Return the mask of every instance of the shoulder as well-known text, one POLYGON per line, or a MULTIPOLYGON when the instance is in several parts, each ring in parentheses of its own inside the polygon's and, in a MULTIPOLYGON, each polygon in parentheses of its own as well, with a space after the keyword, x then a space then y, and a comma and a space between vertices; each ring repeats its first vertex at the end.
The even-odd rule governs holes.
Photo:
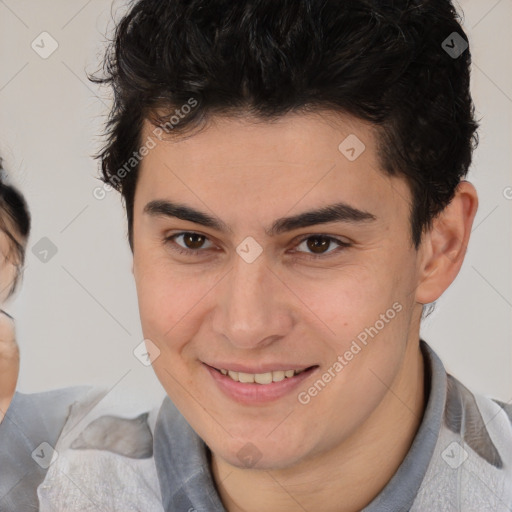
POLYGON ((68 417, 57 445, 62 450, 101 450, 136 459, 142 459, 151 457, 153 452, 153 438, 152 427, 155 417, 158 412, 158 407, 130 403, 127 397, 110 397, 108 389, 94 388, 80 400, 74 402, 70 408, 68 417))
POLYGON ((3 420, 0 424, 0 509, 4 511, 30 509, 37 503, 36 492, 37 485, 43 480, 46 472, 45 462, 62 431, 74 403, 83 399, 92 389, 87 386, 79 386, 29 394, 16 392, 3 420))
MULTIPOLYGON (((60 388, 52 390, 34 393, 22 393, 17 390, 6 413, 6 417, 9 418, 11 423, 17 419, 27 419, 31 417, 42 417, 45 424, 55 416, 61 418, 66 416, 72 403, 85 397, 93 388, 90 386, 74 386, 72 387, 60 388)), ((4 423, 8 424, 9 420, 4 423)), ((4 425, 3 421, 0 425, 4 425)))
POLYGON ((460 435, 469 448, 475 452, 486 463, 498 469, 505 469, 512 470, 512 406, 478 393, 472 391, 456 378, 447 374, 447 392, 444 419, 444 425, 452 432, 460 435))
POLYGON ((68 418, 54 448, 55 452, 45 479, 37 490, 41 510, 92 511, 98 508, 113 509, 138 506, 140 510, 161 512, 161 500, 158 479, 153 457, 153 429, 159 406, 147 406, 130 403, 128 397, 111 395, 109 390, 96 388, 88 396, 72 405, 68 418))
POLYGON ((482 394, 474 392, 450 374, 446 374, 446 398, 441 427, 433 456, 426 476, 414 504, 413 511, 429 509, 442 510, 455 507, 459 510, 478 510, 482 512, 508 512, 512 504, 512 424, 509 406, 482 394))
MULTIPOLYGON (((492 401, 493 403, 493 408, 494 406, 495 408, 494 403, 498 404, 498 405, 502 411, 506 415, 508 419, 512 430, 512 403, 506 403, 496 399, 491 399, 483 397, 482 400, 487 401, 492 401)), ((503 418, 503 413, 502 415, 500 411, 500 413, 503 418)))

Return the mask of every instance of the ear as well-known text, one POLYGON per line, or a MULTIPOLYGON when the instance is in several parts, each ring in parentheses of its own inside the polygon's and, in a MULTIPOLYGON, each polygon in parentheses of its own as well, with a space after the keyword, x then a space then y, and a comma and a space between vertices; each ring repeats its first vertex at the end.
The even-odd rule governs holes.
POLYGON ((473 222, 478 206, 478 198, 475 187, 467 181, 461 181, 457 187, 453 199, 437 217, 433 220, 432 227, 428 232, 424 233, 420 248, 421 254, 419 272, 419 284, 416 290, 416 301, 421 304, 427 304, 436 301, 450 285, 458 274, 463 262, 469 240, 473 222))

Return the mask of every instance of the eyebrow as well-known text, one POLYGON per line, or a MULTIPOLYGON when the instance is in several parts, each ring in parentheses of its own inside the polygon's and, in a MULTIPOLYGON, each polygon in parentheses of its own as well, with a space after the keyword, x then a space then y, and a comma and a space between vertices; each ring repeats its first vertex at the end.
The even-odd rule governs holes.
MULTIPOLYGON (((317 209, 308 211, 292 216, 280 218, 273 222, 272 226, 264 231, 269 236, 273 236, 301 228, 327 223, 336 222, 361 223, 377 220, 376 216, 369 212, 355 208, 345 203, 340 202, 317 209)), ((176 218, 194 223, 223 232, 233 232, 230 228, 220 219, 186 205, 172 202, 168 200, 152 200, 145 207, 143 212, 156 217, 160 216, 176 218)))

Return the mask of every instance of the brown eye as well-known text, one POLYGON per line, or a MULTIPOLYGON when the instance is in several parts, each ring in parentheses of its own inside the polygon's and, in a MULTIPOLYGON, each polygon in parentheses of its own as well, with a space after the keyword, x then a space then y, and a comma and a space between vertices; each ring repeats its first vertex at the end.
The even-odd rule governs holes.
POLYGON ((302 239, 302 240, 297 247, 297 252, 302 253, 303 257, 316 258, 324 258, 334 256, 338 253, 351 246, 352 244, 327 235, 311 235, 302 239))
POLYGON ((183 237, 183 241, 187 249, 197 249, 201 248, 206 238, 205 236, 195 233, 186 233, 182 235, 183 237))
POLYGON ((328 249, 330 245, 332 240, 326 237, 320 237, 311 237, 307 239, 307 245, 308 249, 317 254, 323 254, 328 249))
POLYGON ((209 249, 213 249, 213 245, 205 235, 193 232, 182 232, 166 237, 163 242, 174 251, 180 254, 199 256, 209 249), (210 245, 205 245, 205 243, 210 245))

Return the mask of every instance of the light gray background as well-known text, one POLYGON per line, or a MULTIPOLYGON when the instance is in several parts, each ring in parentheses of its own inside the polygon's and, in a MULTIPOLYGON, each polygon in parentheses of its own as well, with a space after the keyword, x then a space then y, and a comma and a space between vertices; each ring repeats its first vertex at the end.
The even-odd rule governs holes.
MULTIPOLYGON (((109 105, 108 90, 101 91, 86 80, 85 73, 97 70, 103 52, 106 32, 113 27, 112 18, 124 12, 124 2, 99 0, 0 0, 0 151, 13 182, 23 190, 34 218, 22 290, 6 308, 15 315, 22 360, 18 389, 29 392, 76 384, 96 384, 128 391, 134 399, 158 401, 164 394, 150 367, 144 367, 131 353, 142 339, 134 284, 131 273, 131 256, 126 238, 126 223, 118 194, 111 191, 103 201, 93 198, 93 189, 98 186, 98 163, 90 157, 100 148, 102 128, 109 105), (45 60, 30 47, 45 30, 58 42, 58 49, 45 60), (44 264, 31 252, 32 247, 45 236, 57 246, 57 254, 44 264)), ((465 0, 457 4, 463 8, 474 61, 472 79, 473 96, 481 122, 480 141, 469 177, 479 191, 480 205, 466 259, 458 278, 437 304, 435 312, 423 323, 422 335, 440 355, 448 370, 474 390, 507 401, 512 400, 512 281, 511 277, 512 161, 512 71, 510 61, 512 46, 512 1, 465 0)))

